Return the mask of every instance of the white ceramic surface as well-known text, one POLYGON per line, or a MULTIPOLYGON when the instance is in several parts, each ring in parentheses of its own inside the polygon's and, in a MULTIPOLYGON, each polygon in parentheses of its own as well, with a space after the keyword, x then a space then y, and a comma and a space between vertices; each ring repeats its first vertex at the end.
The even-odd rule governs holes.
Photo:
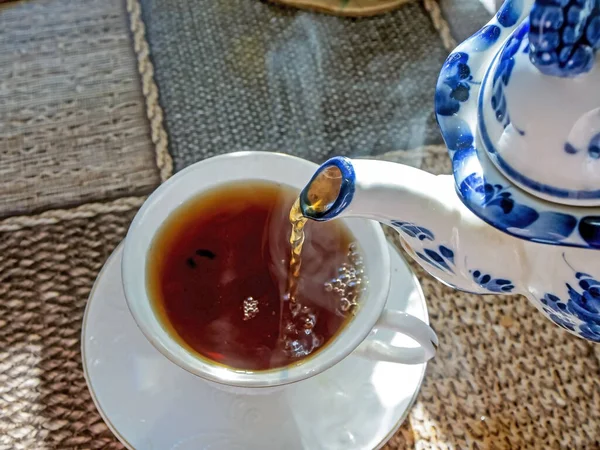
MULTIPOLYGON (((95 404, 113 433, 131 450, 275 450, 288 449, 331 450, 372 449, 381 447, 398 428, 406 416, 417 394, 425 372, 426 364, 410 365, 373 361, 351 355, 330 369, 306 380, 260 395, 237 395, 191 374, 169 361, 151 345, 137 327, 128 309, 123 291, 120 268, 122 245, 109 258, 95 284, 89 299, 83 323, 82 346, 84 373, 95 404)), ((428 323, 425 301, 419 283, 398 253, 390 247, 392 282, 387 306, 408 313, 428 323)), ((416 343, 406 336, 386 330, 377 330, 368 339, 401 346, 415 347, 416 343)))
MULTIPOLYGON (((600 343, 600 9, 597 2, 526 0, 505 0, 497 14, 482 28, 455 48, 444 63, 437 81, 435 99, 436 118, 451 158, 453 178, 414 174, 405 182, 403 170, 391 168, 367 174, 366 181, 382 179, 381 172, 388 172, 388 199, 413 196, 410 208, 405 201, 392 201, 376 216, 389 217, 404 239, 405 247, 422 266, 449 285, 476 293, 523 294, 553 322, 581 338, 600 343)), ((362 202, 372 206, 373 198, 362 202)))
POLYGON ((333 366, 361 345, 373 328, 385 328, 401 331, 419 342, 419 348, 393 347, 385 343, 363 344, 360 353, 369 358, 406 363, 420 364, 434 356, 437 338, 433 330, 424 323, 405 314, 388 313, 384 311, 390 284, 390 260, 383 231, 376 222, 359 219, 345 221, 361 249, 368 285, 366 293, 362 295, 353 318, 333 340, 316 355, 284 368, 258 372, 229 369, 202 358, 182 346, 163 326, 156 314, 147 293, 146 268, 147 256, 155 235, 165 220, 178 206, 197 195, 228 182, 259 180, 283 184, 299 189, 303 188, 318 166, 311 162, 284 154, 264 152, 237 152, 213 157, 194 164, 176 174, 152 193, 136 215, 128 231, 123 250, 122 274, 127 304, 137 324, 148 340, 164 355, 185 370, 211 381, 247 389, 279 386, 308 378, 333 366))
POLYGON ((509 125, 496 119, 497 111, 492 108, 492 98, 497 90, 497 72, 507 71, 501 64, 507 58, 496 57, 482 88, 480 120, 485 122, 484 144, 492 160, 503 174, 520 187, 534 195, 550 201, 580 206, 599 206, 600 202, 598 195, 577 196, 581 193, 600 193, 600 159, 598 154, 587 149, 593 147, 593 140, 600 132, 600 63, 589 73, 575 79, 555 77, 541 74, 529 60, 529 54, 523 51, 529 43, 525 36, 518 50, 513 57, 514 63, 510 80, 503 88, 506 115, 510 115, 509 125), (555 195, 554 190, 569 192, 559 196, 555 195))

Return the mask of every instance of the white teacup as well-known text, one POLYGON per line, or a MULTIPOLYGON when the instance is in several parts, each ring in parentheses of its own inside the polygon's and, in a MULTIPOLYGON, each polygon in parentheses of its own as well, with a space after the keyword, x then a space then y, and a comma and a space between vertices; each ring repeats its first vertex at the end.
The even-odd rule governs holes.
POLYGON ((302 189, 317 169, 317 164, 284 154, 261 152, 242 152, 217 156, 192 165, 179 172, 153 192, 136 215, 126 237, 122 262, 122 273, 127 303, 136 322, 143 333, 158 351, 180 367, 196 375, 217 383, 246 388, 255 387, 273 387, 306 379, 328 369, 353 352, 372 359, 408 364, 422 363, 434 357, 437 338, 432 329, 422 321, 403 312, 385 309, 390 285, 390 257, 383 231, 377 222, 359 219, 346 219, 345 222, 357 240, 363 253, 366 272, 369 282, 367 292, 362 295, 355 316, 334 339, 316 354, 284 368, 254 372, 227 368, 194 354, 182 346, 163 326, 153 308, 148 294, 146 265, 150 247, 154 237, 166 218, 183 203, 202 192, 227 182, 247 180, 259 180, 275 182, 302 189), (374 328, 387 328, 404 334, 414 339, 420 347, 410 348, 393 347, 373 339, 364 340, 374 328))

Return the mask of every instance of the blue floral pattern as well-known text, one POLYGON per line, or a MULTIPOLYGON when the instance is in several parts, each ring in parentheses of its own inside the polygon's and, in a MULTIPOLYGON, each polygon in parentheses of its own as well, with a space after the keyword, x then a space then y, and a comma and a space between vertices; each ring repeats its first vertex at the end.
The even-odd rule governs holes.
MULTIPOLYGON (((438 114, 449 116, 456 114, 460 108, 460 104, 469 99, 471 85, 480 85, 479 81, 474 80, 469 65, 469 54, 461 52, 457 52, 449 55, 444 64, 437 82, 435 97, 436 110, 438 114)), ((480 29, 476 34, 472 36, 472 51, 477 52, 482 52, 487 50, 499 39, 502 30, 496 25, 488 25, 480 29)))
POLYGON ((583 240, 588 243, 591 248, 600 249, 600 216, 584 216, 580 221, 578 227, 578 231, 583 240))
MULTIPOLYGON (((600 281, 591 275, 584 272, 574 271, 575 283, 565 283, 568 297, 563 301, 558 295, 551 293, 546 293, 540 300, 543 309, 556 324, 588 340, 600 343, 600 281)), ((419 251, 413 250, 420 260, 434 268, 455 276, 455 252, 444 244, 433 248, 423 248, 419 251)), ((481 270, 469 270, 473 280, 479 287, 489 293, 508 294, 514 292, 515 286, 511 280, 504 278, 496 278, 492 275, 481 270)), ((435 234, 428 229, 408 222, 395 221, 391 222, 409 236, 420 241, 435 241, 435 234)), ((458 286, 452 284, 453 288, 462 289, 458 286)), ((564 253, 562 258, 566 261, 564 253)))
MULTIPOLYGON (((574 231, 577 225, 577 219, 571 215, 550 211, 538 211, 515 200, 512 192, 514 188, 485 182, 483 178, 473 173, 465 179, 459 187, 460 194, 468 201, 468 206, 479 215, 485 214, 486 220, 493 221, 493 225, 502 230, 525 237, 536 242, 554 242, 558 239, 569 237, 574 231)), ((600 231, 600 222, 593 225, 600 231)), ((598 237, 600 243, 600 235, 598 237)))
POLYGON ((574 332, 576 327, 576 322, 573 318, 569 316, 566 310, 566 303, 562 302, 558 297, 552 294, 547 294, 540 300, 544 310, 554 322, 563 328, 574 332))
POLYGON ((528 227, 539 218, 539 213, 533 209, 515 202, 510 191, 511 188, 505 187, 499 184, 482 183, 472 177, 468 177, 463 183, 462 188, 470 187, 469 191, 465 190, 465 194, 472 197, 477 194, 480 198, 478 202, 481 208, 487 208, 495 211, 495 216, 506 228, 513 227, 521 228, 528 227))
POLYGON ((588 146, 588 154, 591 158, 595 159, 599 159, 600 157, 600 133, 598 133, 592 137, 588 146))
MULTIPOLYGON (((422 252, 415 251, 415 253, 420 259, 437 268, 448 273, 454 273, 453 269, 450 267, 454 265, 454 252, 450 249, 442 245, 440 245, 436 250, 424 248, 422 252)), ((418 226, 412 223, 394 220, 390 223, 395 227, 409 236, 417 239, 420 241, 426 241, 424 240, 434 241, 435 237, 433 233, 428 229, 424 227, 418 226)))
POLYGON ((473 51, 480 52, 488 50, 498 39, 501 34, 501 30, 499 26, 495 25, 486 25, 473 35, 473 51))
POLYGON ((426 228, 420 227, 408 222, 392 221, 391 224, 413 238, 417 238, 422 241, 427 240, 433 241, 435 237, 431 231, 426 228))
POLYGON ((566 283, 568 298, 564 301, 556 295, 548 293, 541 299, 544 311, 550 316, 550 318, 560 326, 573 332, 586 339, 596 342, 600 342, 600 282, 590 275, 583 272, 575 272, 575 277, 576 283, 575 287, 568 283, 566 283))
MULTIPOLYGON (((518 52, 529 28, 529 22, 526 20, 507 41, 501 52, 499 62, 494 74, 492 82, 493 93, 491 97, 491 106, 495 113, 496 120, 505 128, 512 123, 508 113, 504 90, 510 80, 515 63, 515 56, 518 52)), ((513 125, 520 135, 524 135, 523 131, 513 125)))
MULTIPOLYGON (((420 250, 411 249, 418 258, 432 267, 451 275, 455 275, 455 253, 452 249, 445 245, 438 245, 437 247, 429 248, 424 247, 420 250)), ((469 271, 473 277, 473 281, 481 288, 491 293, 511 293, 515 286, 510 280, 500 278, 493 278, 491 275, 483 273, 479 270, 469 271)), ((400 231, 411 237, 420 241, 435 241, 435 234, 427 228, 409 222, 399 221, 393 221, 390 223, 400 231)), ((465 290, 453 284, 450 284, 453 288, 465 290)), ((468 292, 481 293, 479 292, 468 291, 468 292)))
POLYGON ((569 154, 575 154, 579 152, 579 151, 575 146, 568 142, 566 142, 564 146, 564 151, 569 154))
POLYGON ((442 73, 438 79, 436 89, 435 96, 436 112, 441 115, 450 116, 458 112, 460 108, 460 103, 467 101, 469 98, 470 85, 472 81, 472 77, 468 62, 469 56, 465 53, 452 53, 447 59, 442 69, 442 73))
MULTIPOLYGON (((546 195, 559 198, 584 200, 593 199, 600 199, 600 189, 590 190, 572 190, 545 184, 531 178, 517 170, 513 166, 503 159, 502 155, 497 151, 487 130, 487 125, 485 116, 484 95, 480 95, 477 113, 478 131, 482 146, 494 162, 504 173, 507 177, 516 182, 531 189, 546 195)), ((568 142, 564 148, 567 153, 576 153, 577 149, 568 142)), ((518 130, 513 123, 513 128, 523 136, 525 131, 518 130)), ((489 71, 484 78, 484 85, 488 85, 487 80, 489 75, 489 71)), ((501 110, 507 114, 506 110, 506 105, 501 106, 501 110)), ((493 97, 492 98, 491 105, 497 106, 493 97)), ((535 203, 535 200, 525 198, 530 203, 535 203)), ((491 171, 489 169, 485 175, 490 175, 491 171)), ((497 115, 497 118, 502 119, 503 115, 497 115)), ((508 125, 509 121, 504 125, 508 125)))
MULTIPOLYGON (((500 37, 488 46, 482 45, 481 31, 460 44, 448 58, 441 71, 436 88, 436 117, 451 158, 456 187, 463 203, 479 217, 491 225, 514 236, 531 241, 590 249, 600 249, 600 214, 596 208, 581 208, 577 210, 543 202, 507 184, 506 179, 487 157, 480 157, 486 150, 478 144, 482 139, 476 118, 479 112, 480 84, 474 81, 484 79, 494 56, 503 49, 504 38, 514 31, 509 27, 518 27, 513 40, 507 40, 497 74, 492 93, 495 97, 493 108, 497 118, 504 125, 510 123, 503 93, 514 71, 514 59, 520 50, 544 73, 563 77, 574 76, 589 69, 593 59, 589 56, 600 49, 600 0, 537 0, 530 17, 531 30, 526 25, 518 26, 524 15, 524 0, 506 0, 496 15, 487 25, 500 27, 500 37), (468 65, 468 76, 459 77, 459 64, 468 65), (460 100, 452 94, 462 82, 460 90, 468 92, 460 100)), ((560 285, 565 287, 564 292, 545 293, 540 300, 545 312, 560 326, 586 339, 600 343, 600 285, 598 275, 572 269, 572 280, 560 285)), ((479 268, 469 273, 477 286, 488 291, 511 292, 517 288, 509 279, 499 278, 479 268)), ((600 157, 600 136, 593 136, 587 149, 565 145, 565 152, 587 151, 591 158, 600 157)), ((441 256, 439 246, 431 249, 441 256)))
POLYGON ((474 270, 472 274, 474 281, 481 287, 491 292, 500 293, 510 293, 515 288, 511 281, 506 279, 500 278, 494 278, 490 275, 484 273, 479 270, 474 270))
MULTIPOLYGON (((535 209, 521 202, 516 198, 513 187, 508 187, 498 183, 489 183, 479 170, 464 176, 463 180, 457 185, 458 191, 466 205, 477 215, 495 227, 519 237, 537 242, 552 243, 559 243, 572 237, 578 225, 578 219, 572 215, 553 211, 535 209)), ((468 167, 473 167, 478 157, 474 144, 474 139, 468 123, 455 116, 452 120, 453 126, 446 128, 442 127, 446 144, 452 157, 453 171, 456 177, 468 167)), ((600 248, 600 220, 588 220, 582 224, 584 233, 580 233, 580 237, 586 244, 581 246, 600 248)))
POLYGON ((520 17, 523 11, 524 4, 523 0, 506 0, 502 5, 497 13, 496 17, 499 23, 504 27, 510 27, 515 25, 520 17))
POLYGON ((452 126, 451 128, 444 129, 444 138, 447 146, 450 153, 451 157, 463 159, 469 156, 474 156, 475 150, 473 146, 474 142, 473 135, 469 126, 466 122, 454 116, 452 126), (461 151, 461 155, 458 156, 454 153, 461 151))
POLYGON ((437 268, 450 274, 454 274, 454 270, 449 266, 454 265, 454 252, 447 247, 440 245, 437 250, 425 249, 421 252, 415 251, 415 253, 420 259, 437 268))
MULTIPOLYGON (((587 150, 589 157, 593 159, 600 159, 600 133, 596 133, 590 140, 587 150)), ((565 152, 569 154, 577 154, 580 150, 571 143, 567 142, 564 146, 565 152)))

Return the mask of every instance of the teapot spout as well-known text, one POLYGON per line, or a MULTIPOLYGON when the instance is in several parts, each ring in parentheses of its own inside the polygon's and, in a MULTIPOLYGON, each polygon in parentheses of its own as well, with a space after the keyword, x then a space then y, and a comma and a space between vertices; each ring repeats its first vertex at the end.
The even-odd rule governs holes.
POLYGON ((474 293, 515 293, 515 284, 511 282, 521 268, 521 243, 485 223, 464 206, 456 193, 452 177, 448 175, 437 176, 412 167, 390 162, 340 157, 335 157, 321 165, 300 194, 300 208, 305 217, 319 222, 340 218, 362 218, 374 220, 393 227, 398 231, 402 245, 409 255, 428 272, 442 282, 455 288, 474 293), (502 267, 495 267, 496 261, 502 261, 502 267))
POLYGON ((305 217, 318 221, 325 221, 340 217, 357 217, 375 220, 392 226, 399 222, 412 222, 421 223, 436 222, 453 213, 452 203, 446 198, 448 193, 455 197, 451 176, 436 176, 412 167, 390 162, 364 159, 351 159, 343 157, 334 157, 322 164, 300 194, 300 207, 305 217))

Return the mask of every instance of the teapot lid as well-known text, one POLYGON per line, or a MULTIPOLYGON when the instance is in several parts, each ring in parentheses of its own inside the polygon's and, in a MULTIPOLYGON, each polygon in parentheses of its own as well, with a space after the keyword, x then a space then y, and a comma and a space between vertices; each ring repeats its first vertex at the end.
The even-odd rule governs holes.
MULTIPOLYGON (((549 43, 534 36, 529 46, 529 12, 522 1, 507 0, 496 16, 482 29, 457 47, 446 60, 440 74, 436 88, 436 117, 451 158, 457 192, 464 204, 479 217, 496 228, 517 237, 536 242, 587 248, 600 248, 600 88, 600 64, 593 64, 593 58, 585 61, 549 60, 546 56, 549 43)), ((536 17, 536 3, 531 14, 531 21, 536 17)))

